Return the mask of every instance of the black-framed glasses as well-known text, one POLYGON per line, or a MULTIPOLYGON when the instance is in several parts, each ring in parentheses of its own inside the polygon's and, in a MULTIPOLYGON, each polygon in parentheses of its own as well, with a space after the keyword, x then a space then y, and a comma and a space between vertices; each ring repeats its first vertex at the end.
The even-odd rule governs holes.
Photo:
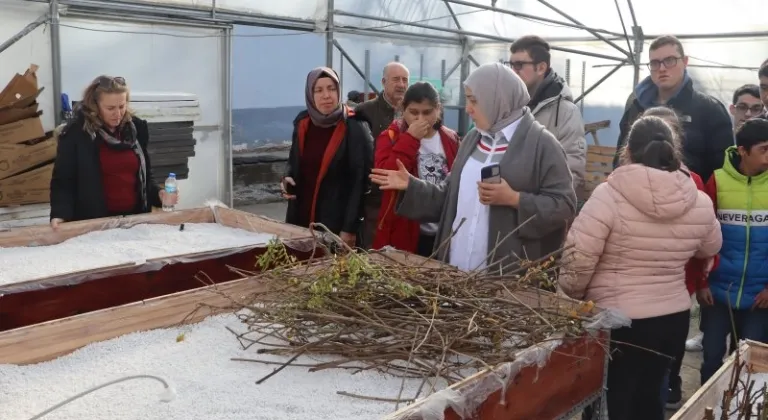
POLYGON ((666 69, 668 69, 676 66, 678 62, 682 57, 673 56, 669 56, 661 60, 651 60, 647 65, 650 70, 654 71, 660 69, 662 63, 666 69))
POLYGON ((95 84, 99 85, 100 87, 108 89, 114 86, 122 87, 126 85, 126 81, 124 77, 117 77, 101 76, 95 80, 95 84))
POLYGON ((504 61, 503 64, 517 71, 520 71, 526 65, 533 65, 537 64, 536 62, 532 61, 504 61))
POLYGON ((746 113, 748 112, 752 115, 758 115, 763 112, 764 108, 762 104, 748 105, 744 103, 739 103, 735 105, 735 109, 742 113, 746 113))

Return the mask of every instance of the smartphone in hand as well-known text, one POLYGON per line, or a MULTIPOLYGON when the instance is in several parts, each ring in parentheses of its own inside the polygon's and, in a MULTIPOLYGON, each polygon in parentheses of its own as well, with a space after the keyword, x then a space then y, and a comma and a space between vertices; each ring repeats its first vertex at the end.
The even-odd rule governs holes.
POLYGON ((497 163, 481 168, 481 181, 485 183, 496 184, 501 183, 500 170, 500 165, 497 163))

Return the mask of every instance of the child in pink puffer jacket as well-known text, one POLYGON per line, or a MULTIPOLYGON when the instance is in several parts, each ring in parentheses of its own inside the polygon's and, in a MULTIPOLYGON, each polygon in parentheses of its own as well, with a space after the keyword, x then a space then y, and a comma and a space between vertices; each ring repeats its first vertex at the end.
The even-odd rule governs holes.
POLYGON ((641 419, 660 420, 664 419, 664 408, 659 394, 671 359, 683 350, 689 324, 690 298, 685 281, 685 266, 690 258, 711 258, 717 254, 722 244, 721 232, 709 197, 698 189, 681 163, 678 138, 668 124, 658 117, 649 116, 638 119, 630 130, 624 158, 626 163, 615 170, 605 183, 599 185, 588 200, 568 233, 559 283, 560 290, 572 298, 593 301, 597 306, 616 309, 632 319, 632 326, 613 330, 611 336, 612 357, 608 373, 608 413, 611 420, 641 419))

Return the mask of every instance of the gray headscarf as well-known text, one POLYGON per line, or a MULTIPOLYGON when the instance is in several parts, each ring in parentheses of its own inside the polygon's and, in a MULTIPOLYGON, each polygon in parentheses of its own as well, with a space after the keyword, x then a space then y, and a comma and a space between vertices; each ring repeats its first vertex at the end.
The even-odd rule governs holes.
POLYGON ((305 99, 306 105, 310 118, 315 126, 322 127, 330 127, 335 125, 343 118, 343 106, 340 91, 338 106, 328 115, 322 114, 315 105, 314 100, 314 88, 317 81, 322 77, 329 77, 334 81, 338 90, 340 83, 339 78, 335 71, 326 67, 318 67, 309 72, 307 79, 305 90, 305 99))
POLYGON ((526 85, 510 68, 500 63, 489 63, 481 66, 471 73, 463 85, 471 90, 478 103, 479 108, 492 125, 487 131, 493 135, 521 117, 530 98, 526 85))

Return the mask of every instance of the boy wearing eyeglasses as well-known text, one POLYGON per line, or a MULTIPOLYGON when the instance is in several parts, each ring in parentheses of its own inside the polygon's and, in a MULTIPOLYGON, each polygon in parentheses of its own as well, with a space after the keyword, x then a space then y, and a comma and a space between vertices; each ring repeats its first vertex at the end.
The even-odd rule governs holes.
MULTIPOLYGON (((764 106, 760 94, 760 88, 754 84, 747 84, 740 87, 734 92, 733 99, 733 103, 730 105, 729 110, 733 118, 735 130, 738 130, 744 122, 751 118, 760 116, 764 111, 764 106)), ((766 84, 768 85, 768 77, 766 77, 766 84)), ((768 67, 765 72, 768 73, 768 67)), ((766 90, 768 90, 768 86, 766 86, 766 90)), ((768 100, 768 93, 766 97, 768 100)))
POLYGON ((689 169, 698 174, 706 182, 715 170, 722 167, 725 150, 734 144, 731 119, 723 104, 713 97, 696 90, 687 71, 688 59, 680 41, 672 35, 665 35, 654 40, 650 46, 648 68, 651 74, 637 85, 628 99, 624 114, 620 123, 620 134, 617 144, 617 151, 614 161, 614 168, 619 165, 620 150, 624 146, 629 128, 636 119, 648 108, 663 105, 673 109, 677 112, 684 129, 683 150, 683 160, 689 169))

